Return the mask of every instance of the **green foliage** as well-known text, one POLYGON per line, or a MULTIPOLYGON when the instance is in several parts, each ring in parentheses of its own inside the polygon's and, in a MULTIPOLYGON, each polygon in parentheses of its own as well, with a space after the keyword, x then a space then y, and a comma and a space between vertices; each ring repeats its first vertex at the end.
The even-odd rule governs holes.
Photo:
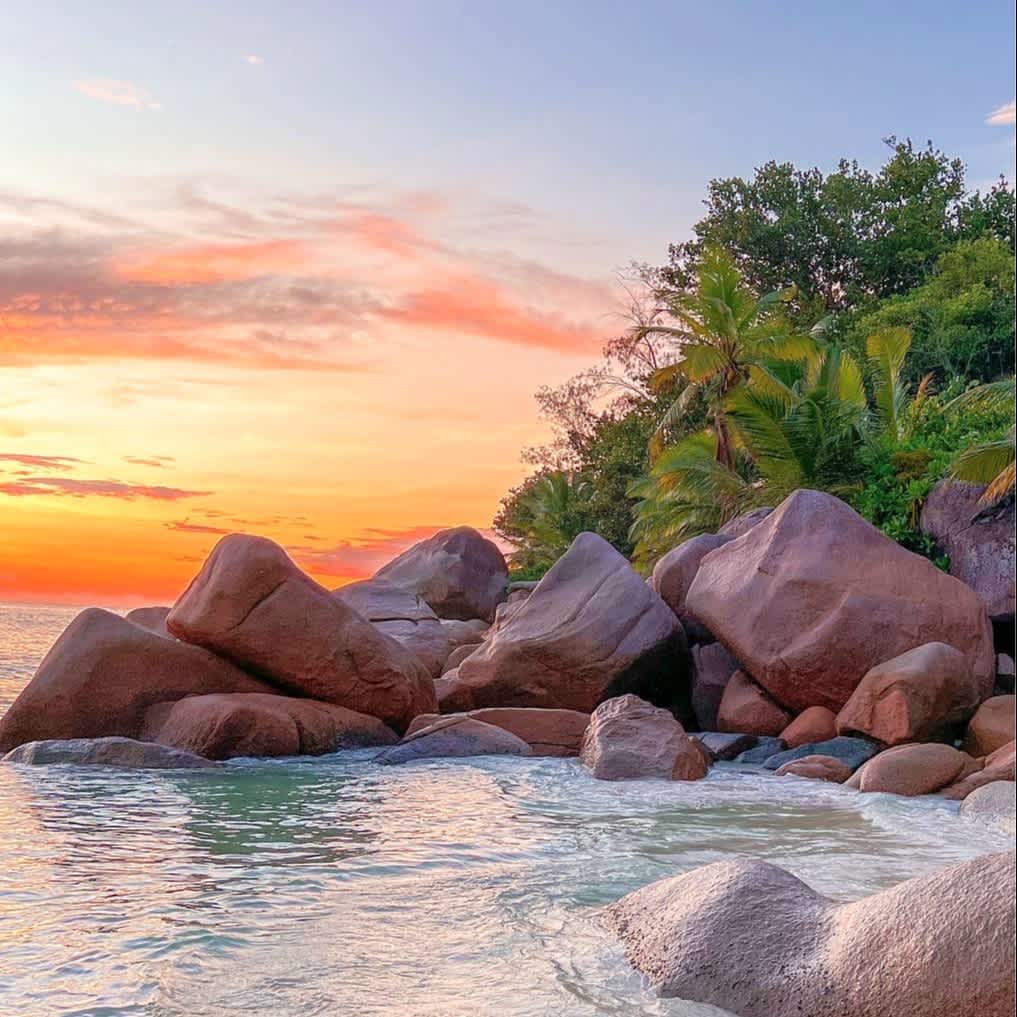
POLYGON ((946 411, 969 415, 978 411, 1008 415, 1011 423, 1004 437, 994 440, 977 440, 961 451, 950 467, 951 479, 987 486, 981 498, 982 504, 991 504, 1013 491, 1017 480, 1015 438, 1013 414, 1016 380, 1012 377, 972 388, 948 404, 946 411))
POLYGON ((931 371, 942 385, 956 378, 989 381, 1012 369, 1014 359, 1015 257, 1005 243, 991 236, 957 244, 940 258, 929 280, 907 293, 890 298, 860 317, 849 329, 848 343, 859 349, 863 336, 894 327, 908 327, 914 335, 905 380, 913 382, 931 371))
POLYGON ((794 285, 799 295, 793 307, 799 321, 810 324, 828 312, 850 312, 921 284, 942 254, 958 241, 991 235, 1012 248, 1014 243, 1014 193, 1002 181, 986 195, 965 193, 963 164, 930 146, 917 149, 911 142, 888 138, 891 158, 874 174, 852 161, 842 160, 834 173, 826 174, 817 169, 801 170, 789 163, 767 162, 748 180, 737 177, 714 180, 709 184, 705 217, 694 226, 695 239, 670 247, 670 264, 660 271, 665 286, 689 287, 701 252, 712 244, 731 252, 750 286, 760 293, 794 285))
POLYGON ((1004 438, 1013 415, 1003 407, 970 405, 957 411, 945 397, 931 396, 922 403, 909 434, 896 440, 891 434, 882 434, 860 448, 859 456, 864 478, 853 493, 848 492, 847 500, 867 519, 905 547, 936 560, 933 541, 920 531, 918 524, 921 506, 934 484, 946 475, 958 454, 972 445, 1004 438))

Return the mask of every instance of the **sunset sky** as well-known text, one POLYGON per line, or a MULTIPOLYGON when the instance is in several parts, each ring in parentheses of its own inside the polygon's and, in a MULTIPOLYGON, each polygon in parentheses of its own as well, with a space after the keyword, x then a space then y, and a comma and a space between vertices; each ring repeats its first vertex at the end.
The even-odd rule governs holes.
POLYGON ((62 3, 6 1, 0 14, 0 599, 123 605, 174 598, 220 534, 240 529, 276 538, 314 577, 331 586, 364 576, 413 541, 447 525, 489 526, 501 495, 524 475, 519 449, 546 436, 532 395, 595 361, 601 342, 621 328, 617 272, 631 261, 661 261, 699 216, 706 182, 776 158, 831 168, 841 154, 878 166, 885 134, 927 139, 967 160, 972 187, 1014 172, 1012 3, 802 4, 792 18, 770 3, 598 2, 230 2, 62 3))

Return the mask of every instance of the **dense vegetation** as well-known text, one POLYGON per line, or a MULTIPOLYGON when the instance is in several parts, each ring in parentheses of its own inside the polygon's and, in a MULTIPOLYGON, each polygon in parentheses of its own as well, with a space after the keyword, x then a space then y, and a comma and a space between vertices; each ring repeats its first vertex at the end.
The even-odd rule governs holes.
POLYGON ((692 240, 671 246, 667 265, 637 267, 629 330, 606 346, 602 363, 536 398, 555 432, 551 444, 525 453, 535 472, 504 499, 494 528, 518 547, 513 564, 520 576, 539 576, 582 530, 595 530, 645 568, 667 549, 752 507, 775 503, 798 486, 835 492, 903 545, 931 556, 935 551, 918 527, 918 512, 932 485, 945 476, 989 485, 986 501, 1012 496, 1014 480, 1013 382, 1015 193, 1002 181, 985 194, 965 190, 963 165, 935 149, 889 139, 890 156, 876 174, 843 160, 834 174, 768 162, 752 178, 713 180, 692 240))

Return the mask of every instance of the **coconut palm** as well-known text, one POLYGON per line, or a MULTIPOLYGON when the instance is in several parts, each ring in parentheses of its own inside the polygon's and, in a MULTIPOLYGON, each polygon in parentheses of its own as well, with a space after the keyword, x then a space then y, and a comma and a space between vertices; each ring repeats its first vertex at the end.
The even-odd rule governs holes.
MULTIPOLYGON (((948 479, 987 486, 979 501, 985 505, 991 505, 1015 489, 1015 430, 1012 424, 1006 437, 1000 440, 972 445, 958 456, 951 465, 948 479)), ((970 389, 947 404, 946 410, 955 412, 964 409, 1013 410, 1015 396, 1015 378, 1011 377, 970 389)))
POLYGON ((583 528, 582 509, 592 492, 591 484, 582 476, 564 471, 554 471, 541 476, 534 484, 521 503, 524 518, 521 524, 526 541, 530 546, 545 550, 550 561, 556 561, 583 528))
POLYGON ((710 410, 715 459, 730 470, 735 466, 736 452, 727 417, 728 396, 753 378, 766 378, 774 361, 800 359, 814 352, 814 338, 791 334, 776 311, 781 302, 792 298, 794 290, 777 291, 760 298, 745 284, 732 257, 720 248, 707 248, 697 268, 695 289, 660 293, 663 305, 648 324, 636 326, 630 334, 634 340, 656 335, 680 341, 680 359, 655 371, 650 378, 650 387, 657 392, 676 386, 679 394, 660 421, 650 444, 654 459, 661 451, 665 434, 697 398, 704 398, 710 410), (676 322, 672 326, 660 323, 661 316, 676 322))

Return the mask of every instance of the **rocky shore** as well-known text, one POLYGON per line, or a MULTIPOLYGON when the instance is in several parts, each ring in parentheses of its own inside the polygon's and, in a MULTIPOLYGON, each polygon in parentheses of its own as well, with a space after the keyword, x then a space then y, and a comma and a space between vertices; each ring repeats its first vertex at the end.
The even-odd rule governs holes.
MULTIPOLYGON (((94 608, 81 613, 59 638, 0 724, 0 749, 8 762, 205 768, 234 757, 312 755, 376 745, 378 765, 473 755, 576 756, 596 779, 697 781, 727 762, 760 766, 776 780, 830 780, 862 794, 937 795, 971 817, 1013 823, 1015 770, 1014 669, 1010 645, 1014 607, 1012 526, 994 531, 993 544, 958 554, 963 579, 900 547, 832 495, 799 489, 773 510, 758 510, 714 534, 689 540, 662 557, 648 582, 600 536, 582 533, 538 584, 512 584, 499 548, 469 527, 443 531, 411 548, 368 580, 330 592, 306 575, 271 540, 236 534, 223 538, 175 604, 118 615, 94 608)), ((707 867, 636 891, 605 912, 633 962, 665 994, 720 1005, 747 1017, 787 1014, 1005 1015, 1013 1012, 1013 858, 991 855, 845 906, 820 897, 781 869, 744 859, 707 867)), ((971 530, 949 524, 945 496, 931 522, 961 550, 971 530)))

